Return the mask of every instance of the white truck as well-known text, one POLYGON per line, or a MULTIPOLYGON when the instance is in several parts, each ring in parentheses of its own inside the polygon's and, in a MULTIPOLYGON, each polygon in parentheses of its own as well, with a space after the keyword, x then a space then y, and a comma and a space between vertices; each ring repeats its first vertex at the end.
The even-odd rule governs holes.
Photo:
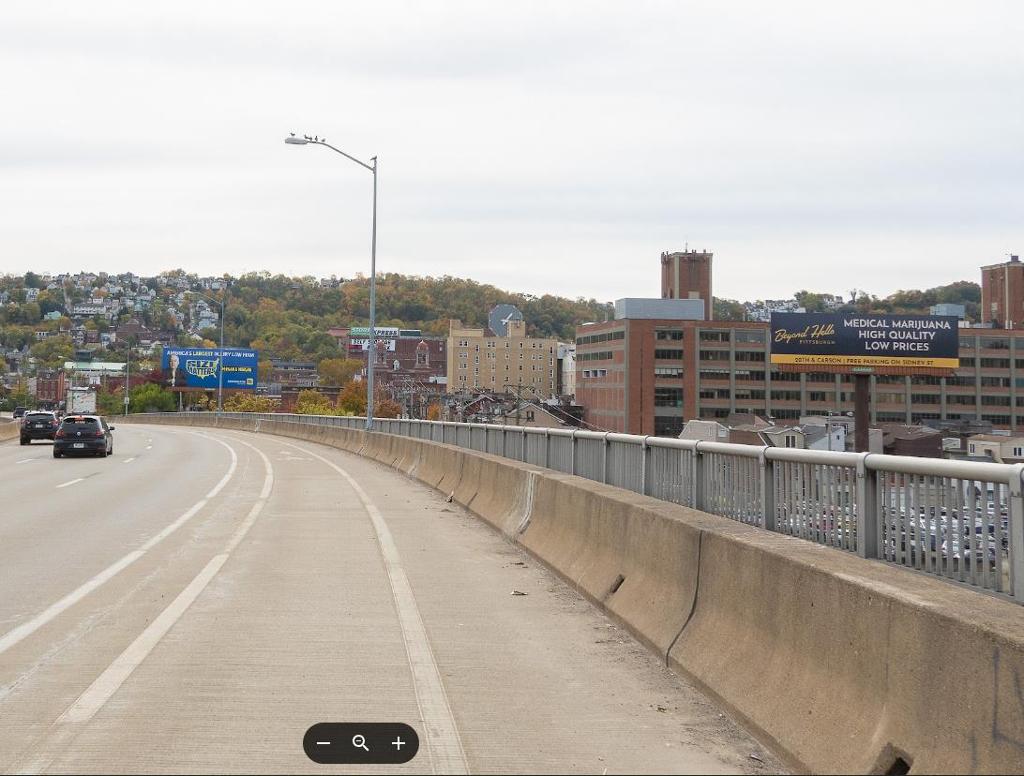
POLYGON ((69 389, 67 403, 67 414, 96 414, 96 392, 87 388, 75 388, 73 387, 69 389))

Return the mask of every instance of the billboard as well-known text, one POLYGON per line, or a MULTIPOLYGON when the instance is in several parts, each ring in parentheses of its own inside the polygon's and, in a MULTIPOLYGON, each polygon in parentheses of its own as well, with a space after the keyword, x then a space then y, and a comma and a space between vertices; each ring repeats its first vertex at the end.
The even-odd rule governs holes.
POLYGON ((873 368, 932 369, 955 369, 959 367, 958 318, 950 316, 805 313, 773 313, 771 317, 771 364, 808 367, 844 367, 854 371, 869 371, 873 368))
POLYGON ((258 365, 258 351, 243 349, 172 348, 168 347, 163 349, 162 368, 167 375, 169 386, 179 388, 218 389, 220 370, 223 364, 223 388, 253 390, 257 387, 258 365))
MULTIPOLYGON (((393 327, 374 327, 374 332, 376 336, 376 351, 393 351, 397 349, 395 341, 400 335, 400 329, 393 327)), ((349 334, 349 348, 353 350, 368 351, 370 342, 369 333, 369 327, 351 327, 349 334)))

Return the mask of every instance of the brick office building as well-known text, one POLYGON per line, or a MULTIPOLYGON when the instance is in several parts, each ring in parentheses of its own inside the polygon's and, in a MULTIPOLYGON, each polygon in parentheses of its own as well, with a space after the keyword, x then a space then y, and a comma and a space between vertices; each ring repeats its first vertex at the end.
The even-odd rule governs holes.
MULTIPOLYGON (((447 339, 440 337, 424 336, 420 330, 385 327, 376 327, 377 343, 375 350, 375 379, 383 383, 395 381, 443 384, 447 371, 447 339)), ((328 333, 337 340, 340 348, 348 358, 361 360, 365 366, 368 354, 368 327, 353 327, 349 328, 331 328, 328 333)))
POLYGON ((704 319, 713 320, 712 282, 712 268, 713 252, 686 251, 680 252, 662 252, 661 257, 661 297, 668 299, 699 299, 704 301, 704 319))
MULTIPOLYGON (((577 331, 577 401, 586 408, 585 421, 606 430, 643 434, 676 435, 687 419, 724 419, 734 412, 747 412, 785 422, 807 415, 853 411, 853 377, 826 373, 786 373, 770 367, 767 323, 725 321, 619 320, 580 326, 577 331)), ((960 329, 960 367, 952 377, 874 375, 871 379, 871 414, 873 423, 929 424, 934 421, 982 420, 999 429, 1024 430, 1024 330, 960 329)))
MULTIPOLYGON (((737 412, 750 413, 782 423, 796 423, 801 416, 853 411, 853 379, 847 374, 781 372, 770 366, 769 324, 762 322, 711 321, 694 314, 655 317, 636 314, 634 307, 616 305, 616 320, 577 327, 577 402, 585 408, 584 422, 602 429, 646 435, 677 435, 687 419, 718 420, 737 412)), ((960 328, 960 366, 952 377, 872 375, 871 380, 871 423, 932 424, 983 421, 998 429, 1024 430, 1024 329, 974 328, 960 328)))
POLYGON ((1007 262, 982 267, 981 297, 981 318, 983 322, 1007 329, 1021 328, 1024 321, 1024 266, 1017 255, 1012 255, 1007 262))

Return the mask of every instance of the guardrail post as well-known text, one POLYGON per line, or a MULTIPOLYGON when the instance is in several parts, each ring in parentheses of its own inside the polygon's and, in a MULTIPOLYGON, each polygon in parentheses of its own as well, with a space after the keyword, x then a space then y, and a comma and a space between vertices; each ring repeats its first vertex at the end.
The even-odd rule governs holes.
POLYGON ((648 464, 648 457, 650 449, 647 443, 649 436, 644 436, 641 441, 641 482, 640 493, 643 495, 648 495, 648 484, 647 480, 648 464))
POLYGON ((703 457, 700 447, 700 442, 697 442, 694 447, 691 464, 691 469, 693 501, 692 507, 705 512, 704 475, 704 464, 703 457))
POLYGON ((1024 477, 1024 465, 1016 465, 1009 481, 1008 536, 1008 560, 1010 568, 1010 592, 1018 602, 1024 603, 1024 486, 1022 486, 1022 477, 1024 477))
POLYGON ((857 553, 862 558, 877 558, 879 554, 879 543, 881 535, 879 528, 881 518, 877 495, 877 481, 878 473, 868 468, 865 461, 871 454, 865 452, 859 460, 856 468, 857 486, 857 510, 856 514, 857 534, 857 553))
POLYGON ((576 439, 577 429, 574 428, 571 433, 570 452, 570 475, 576 475, 576 439))
POLYGON ((544 468, 550 468, 550 429, 545 429, 545 443, 544 468))
POLYGON ((768 458, 763 450, 759 458, 760 467, 761 505, 763 520, 763 527, 767 530, 776 531, 776 507, 774 473, 774 461, 768 458))
POLYGON ((608 432, 605 432, 603 437, 602 454, 602 477, 601 482, 607 485, 608 479, 608 449, 609 445, 608 440, 608 432))
POLYGON ((521 456, 520 458, 521 462, 526 463, 528 458, 527 451, 527 435, 524 429, 520 427, 519 432, 521 439, 520 445, 521 447, 521 456))

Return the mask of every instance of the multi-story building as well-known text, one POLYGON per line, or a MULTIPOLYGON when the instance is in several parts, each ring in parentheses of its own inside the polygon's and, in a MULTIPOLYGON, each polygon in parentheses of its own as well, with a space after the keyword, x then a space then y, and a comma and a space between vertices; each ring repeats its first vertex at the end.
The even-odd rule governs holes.
POLYGON ((498 336, 486 329, 465 327, 460 320, 450 320, 447 355, 448 394, 477 390, 501 393, 513 392, 522 397, 546 399, 557 395, 558 385, 557 371, 558 343, 556 339, 526 337, 525 320, 506 320, 506 335, 498 336))
MULTIPOLYGON (((425 336, 419 329, 403 329, 391 327, 375 327, 376 342, 375 353, 375 378, 382 383, 397 382, 410 384, 435 385, 443 384, 446 374, 447 340, 441 337, 425 336)), ((328 333, 338 341, 339 347, 348 358, 360 360, 366 365, 369 348, 369 331, 367 327, 339 327, 329 329, 328 333)))
MULTIPOLYGON (((768 322, 710 321, 694 311, 659 312, 653 306, 671 300, 619 300, 615 320, 577 327, 577 402, 585 407, 585 423, 608 430, 639 434, 678 435, 687 419, 722 420, 737 412, 754 414, 780 423, 797 424, 802 416, 853 411, 853 376, 843 374, 783 372, 771 366, 768 322)), ((978 420, 997 429, 1024 430, 1024 316, 1017 313, 1024 303, 1024 274, 1016 274, 1022 266, 1016 256, 1004 265, 982 267, 984 309, 1003 319, 1004 328, 960 327, 960 366, 952 376, 914 375, 871 375, 871 422, 938 426, 978 420), (1015 295, 1019 276, 1021 300, 1015 295), (999 277, 1010 286, 998 286, 999 277)), ((663 285, 666 265, 662 255, 663 285)))
MULTIPOLYGON (((796 422, 803 415, 853 411, 853 377, 839 374, 781 372, 769 366, 768 324, 755 322, 616 319, 609 322, 579 326, 577 342, 577 401, 586 407, 586 422, 608 430, 642 434, 677 435, 686 419, 722 419, 735 412, 747 412, 785 422, 796 422)), ((1000 429, 1024 429, 1024 330, 961 328, 960 336, 960 367, 951 377, 876 375, 871 376, 871 423, 931 424, 937 422, 980 420, 1000 429)))
POLYGON ((1017 255, 1011 255, 1010 260, 1003 263, 984 266, 981 269, 982 276, 981 291, 981 319, 983 323, 990 323, 995 326, 1009 329, 1020 328, 1024 319, 1024 266, 1017 255))
POLYGON ((704 316, 707 321, 713 319, 712 276, 712 268, 713 252, 683 250, 683 252, 662 252, 661 257, 661 297, 668 299, 699 299, 704 301, 704 316))

